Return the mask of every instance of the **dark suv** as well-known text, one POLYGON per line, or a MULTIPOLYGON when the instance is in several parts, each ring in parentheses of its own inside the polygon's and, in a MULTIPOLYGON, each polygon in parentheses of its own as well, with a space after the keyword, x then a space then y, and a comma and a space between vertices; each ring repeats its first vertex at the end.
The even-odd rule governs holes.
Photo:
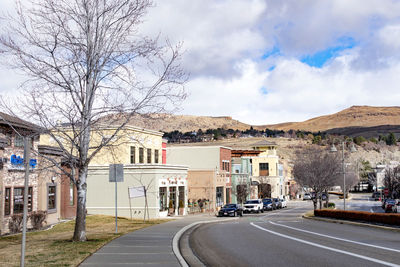
POLYGON ((282 208, 282 204, 279 198, 273 198, 274 203, 275 201, 276 207, 277 209, 281 209, 282 208))
POLYGON ((270 198, 266 198, 262 200, 263 204, 263 209, 267 211, 268 210, 274 210, 276 209, 276 205, 275 201, 274 201, 270 198))
POLYGON ((243 215, 243 211, 240 205, 238 204, 226 204, 226 205, 222 207, 218 213, 218 217, 227 216, 231 216, 235 217, 237 216, 241 216, 243 215))

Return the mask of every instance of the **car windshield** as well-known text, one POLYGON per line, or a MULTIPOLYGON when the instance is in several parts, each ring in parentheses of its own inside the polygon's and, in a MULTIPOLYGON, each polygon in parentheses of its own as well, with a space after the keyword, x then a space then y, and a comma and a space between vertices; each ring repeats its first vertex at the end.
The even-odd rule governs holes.
POLYGON ((236 204, 227 204, 222 208, 235 208, 236 206, 236 204))
POLYGON ((263 199, 264 204, 266 202, 272 202, 272 200, 270 199, 263 199))
POLYGON ((275 199, 274 197, 274 201, 277 202, 280 200, 276 198, 275 199))
POLYGON ((393 200, 387 200, 387 203, 390 204, 395 204, 395 201, 393 200))
POLYGON ((247 203, 245 204, 257 204, 260 202, 257 200, 250 200, 245 202, 247 203))

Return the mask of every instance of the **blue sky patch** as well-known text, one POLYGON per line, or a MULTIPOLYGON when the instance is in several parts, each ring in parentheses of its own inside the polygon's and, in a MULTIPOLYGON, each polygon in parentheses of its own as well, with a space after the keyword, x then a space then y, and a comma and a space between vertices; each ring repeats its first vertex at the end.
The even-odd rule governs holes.
POLYGON ((262 59, 264 60, 270 57, 271 56, 276 55, 280 55, 280 49, 278 47, 274 46, 273 49, 263 54, 261 58, 262 59))
POLYGON ((334 46, 318 52, 312 55, 307 55, 301 58, 301 62, 313 67, 321 68, 326 62, 332 58, 337 57, 340 52, 344 50, 353 48, 356 44, 355 40, 351 37, 342 37, 338 39, 338 45, 334 46))
POLYGON ((267 88, 263 86, 263 87, 260 88, 260 90, 263 95, 267 95, 268 93, 268 92, 267 88))

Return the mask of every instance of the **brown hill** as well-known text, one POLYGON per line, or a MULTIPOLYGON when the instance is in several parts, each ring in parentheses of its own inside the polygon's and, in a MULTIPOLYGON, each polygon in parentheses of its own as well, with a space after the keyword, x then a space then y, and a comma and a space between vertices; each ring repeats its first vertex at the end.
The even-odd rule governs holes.
MULTIPOLYGON (((245 130, 248 129, 252 126, 226 116, 215 117, 207 116, 179 115, 163 114, 150 114, 152 115, 140 116, 135 116, 130 120, 129 124, 139 127, 160 131, 169 132, 177 130, 181 132, 197 131, 198 129, 202 129, 204 131, 208 129, 215 129, 219 128, 245 130)), ((112 124, 119 120, 121 115, 114 115, 103 118, 103 122, 110 124, 112 124)))
POLYGON ((310 119, 303 122, 296 122, 262 126, 264 127, 262 128, 277 129, 286 131, 291 129, 296 130, 302 130, 314 132, 323 131, 336 128, 359 127, 371 127, 383 125, 400 125, 400 107, 382 107, 360 106, 353 106, 334 114, 322 116, 310 119))
MULTIPOLYGON (((325 131, 332 129, 338 129, 339 132, 346 128, 352 127, 352 133, 357 131, 363 127, 374 127, 384 125, 391 125, 393 126, 400 125, 400 107, 382 107, 360 106, 353 106, 334 114, 322 116, 310 119, 303 122, 291 122, 269 125, 261 125, 257 126, 253 125, 253 129, 263 130, 267 128, 287 131, 291 129, 296 130, 302 130, 314 132, 325 131)), ((139 127, 168 132, 176 130, 183 132, 212 129, 222 128, 244 130, 249 129, 252 125, 246 124, 227 116, 216 117, 206 116, 181 115, 161 114, 153 114, 146 116, 136 116, 130 120, 130 124, 139 127)), ((113 115, 111 121, 109 116, 106 121, 111 122, 117 120, 119 115, 113 115)), ((375 132, 379 131, 374 129, 375 132)))

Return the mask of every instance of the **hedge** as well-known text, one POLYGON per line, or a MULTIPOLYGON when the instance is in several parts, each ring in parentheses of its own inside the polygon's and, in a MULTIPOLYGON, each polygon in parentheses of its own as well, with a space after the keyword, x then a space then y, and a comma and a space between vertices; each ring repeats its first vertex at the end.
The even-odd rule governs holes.
POLYGON ((314 210, 314 214, 315 216, 332 218, 349 220, 362 221, 385 224, 394 225, 400 226, 400 214, 394 214, 374 213, 362 211, 353 211, 335 210, 324 209, 320 210, 314 210))

